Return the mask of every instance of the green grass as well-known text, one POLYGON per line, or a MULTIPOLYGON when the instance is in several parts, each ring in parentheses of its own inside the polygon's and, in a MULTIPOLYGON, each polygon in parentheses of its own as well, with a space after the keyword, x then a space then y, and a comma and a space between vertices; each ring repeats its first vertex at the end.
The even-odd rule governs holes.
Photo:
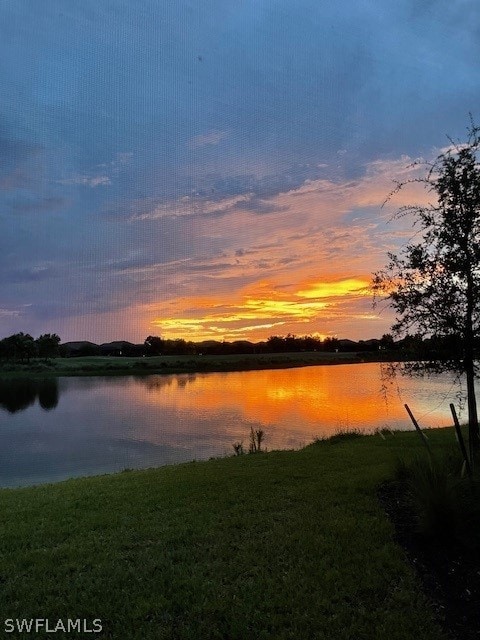
MULTIPOLYGON (((55 485, 0 491, 0 557, 1 609, 3 618, 101 618, 104 629, 100 638, 131 639, 270 639, 401 640, 418 637, 427 640, 442 639, 417 580, 393 538, 393 529, 376 500, 376 486, 393 473, 395 455, 414 456, 421 446, 415 433, 396 433, 383 438, 376 436, 315 443, 302 450, 242 456, 63 482, 55 485)), ((442 446, 454 437, 449 430, 429 431, 431 446, 442 446)))
POLYGON ((16 376, 43 377, 47 376, 142 375, 162 373, 203 372, 219 371, 235 371, 312 366, 322 364, 337 364, 358 363, 366 361, 377 361, 380 356, 376 353, 336 353, 305 352, 299 353, 224 355, 205 355, 138 357, 116 357, 98 356, 71 358, 56 358, 47 362, 37 359, 27 363, 0 361, 0 378, 16 376))

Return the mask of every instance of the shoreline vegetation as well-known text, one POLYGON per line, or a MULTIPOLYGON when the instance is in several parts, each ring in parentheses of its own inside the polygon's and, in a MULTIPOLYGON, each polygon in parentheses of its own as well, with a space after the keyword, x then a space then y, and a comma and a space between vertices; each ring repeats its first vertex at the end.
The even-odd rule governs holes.
POLYGON ((144 357, 100 356, 77 357, 73 358, 31 359, 30 362, 8 361, 0 362, 0 378, 18 377, 43 377, 145 375, 244 371, 325 365, 354 364, 369 362, 382 362, 392 360, 399 355, 374 352, 345 352, 339 353, 305 352, 298 353, 233 354, 229 355, 172 355, 144 357))
POLYGON ((312 336, 270 336, 267 341, 254 343, 247 340, 237 340, 233 342, 210 340, 195 342, 178 339, 171 340, 149 335, 141 345, 121 340, 99 345, 88 341, 62 343, 58 334, 44 334, 35 339, 31 335, 20 332, 0 340, 0 377, 20 376, 139 375, 166 373, 192 373, 252 370, 339 364, 356 364, 364 362, 419 362, 427 360, 443 362, 458 358, 458 345, 455 337, 425 339, 418 335, 405 337, 396 342, 390 334, 384 334, 380 340, 375 339, 354 341, 329 337, 322 339, 312 336))
POLYGON ((246 340, 238 340, 233 342, 210 340, 197 343, 180 339, 165 339, 158 336, 148 336, 142 344, 135 344, 125 341, 116 341, 99 345, 86 341, 69 342, 63 343, 57 334, 44 334, 35 339, 29 334, 17 333, 0 340, 0 377, 23 375, 44 376, 111 375, 139 375, 169 373, 193 373, 253 370, 339 364, 356 364, 366 362, 423 361, 427 360, 443 362, 458 358, 459 349, 455 336, 441 339, 435 338, 423 339, 420 335, 411 336, 395 341, 390 334, 385 334, 380 340, 374 339, 354 341, 329 337, 322 339, 311 336, 271 336, 264 342, 253 343, 246 340))
MULTIPOLYGON (((396 456, 418 456, 422 446, 417 435, 409 431, 358 437, 349 434, 315 442, 298 451, 273 451, 65 481, 53 485, 0 490, 1 519, 3 612, 5 618, 45 618, 53 620, 75 616, 101 620, 104 638, 158 639, 229 638, 233 640, 251 637, 281 640, 315 637, 341 639, 359 638, 400 640, 417 637, 427 640, 445 639, 435 609, 423 592, 421 583, 395 539, 393 526, 378 501, 378 487, 392 477, 396 456)), ((449 447, 454 437, 450 429, 429 430, 430 442, 438 449, 449 447)))

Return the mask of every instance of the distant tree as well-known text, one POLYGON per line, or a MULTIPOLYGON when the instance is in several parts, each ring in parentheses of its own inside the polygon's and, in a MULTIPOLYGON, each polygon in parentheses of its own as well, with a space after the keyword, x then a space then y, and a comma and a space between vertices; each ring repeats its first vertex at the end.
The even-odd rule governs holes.
POLYGON ((332 352, 338 350, 339 346, 339 342, 337 338, 331 337, 327 337, 323 340, 322 347, 323 351, 332 352))
POLYGON ((31 335, 20 332, 3 339, 1 342, 1 347, 0 351, 3 356, 9 359, 20 360, 29 362, 31 358, 36 356, 38 352, 37 347, 33 338, 31 335))
POLYGON ((412 331, 421 337, 442 339, 455 336, 459 346, 458 354, 446 359, 413 362, 406 366, 407 372, 422 373, 432 369, 436 371, 452 370, 465 374, 467 385, 467 398, 470 450, 472 460, 479 447, 479 427, 474 382, 477 373, 475 344, 480 332, 480 166, 478 158, 480 143, 480 130, 472 121, 468 131, 468 140, 464 143, 454 143, 432 163, 427 166, 425 177, 397 184, 394 194, 411 182, 422 183, 437 201, 427 205, 408 205, 399 209, 397 217, 412 214, 418 230, 417 241, 406 245, 399 254, 388 253, 389 262, 385 269, 374 274, 372 286, 376 298, 384 298, 396 312, 396 321, 392 328, 394 335, 402 337, 412 331))
POLYGON ((32 336, 28 334, 19 334, 20 338, 20 357, 22 360, 26 359, 28 363, 32 357, 36 357, 38 354, 37 346, 32 336))
POLYGON ((8 336, 10 337, 3 338, 0 342, 0 354, 2 358, 10 359, 14 359, 16 354, 14 336, 8 336))
POLYGON ((11 356, 9 352, 9 345, 6 338, 3 338, 0 342, 0 358, 10 358, 11 356))
POLYGON ((380 344, 383 349, 389 350, 393 348, 394 348, 394 339, 392 334, 388 333, 383 335, 380 341, 380 344))
POLYGON ((427 348, 428 340, 424 340, 421 333, 418 332, 412 335, 408 333, 398 342, 404 357, 412 361, 412 365, 409 367, 414 371, 421 370, 427 368, 431 362, 428 364, 421 362, 422 358, 430 356, 427 348))
POLYGON ((147 356, 152 356, 161 355, 164 351, 164 341, 161 337, 157 336, 149 336, 144 340, 144 345, 146 352, 147 356))
POLYGON ((285 350, 285 339, 280 336, 270 336, 268 339, 266 344, 267 352, 281 352, 285 350))
POLYGON ((288 333, 284 339, 284 345, 285 351, 290 352, 295 352, 300 350, 299 345, 299 339, 293 334, 288 333))
POLYGON ((60 337, 56 334, 43 334, 35 341, 38 349, 38 355, 46 360, 50 358, 58 357, 59 351, 60 337))
POLYGON ((322 344, 320 339, 316 337, 310 336, 305 336, 303 339, 302 348, 306 351, 316 351, 320 349, 322 344))

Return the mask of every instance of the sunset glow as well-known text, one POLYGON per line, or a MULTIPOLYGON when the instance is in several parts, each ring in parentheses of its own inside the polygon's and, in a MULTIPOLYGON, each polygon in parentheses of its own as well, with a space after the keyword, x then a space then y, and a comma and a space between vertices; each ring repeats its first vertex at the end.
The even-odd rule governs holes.
POLYGON ((334 335, 356 339, 379 337, 391 327, 393 316, 386 308, 373 308, 368 288, 372 273, 384 267, 388 251, 395 252, 416 233, 408 217, 391 221, 400 206, 428 202, 430 196, 415 179, 448 142, 463 137, 468 114, 480 101, 480 73, 474 20, 464 3, 453 3, 432 16, 429 6, 413 8, 409 2, 331 4, 278 2, 169 3, 124 1, 118 4, 87 0, 60 11, 53 0, 40 3, 8 2, 0 10, 4 34, 0 41, 4 96, 0 142, 0 236, 3 242, 0 264, 0 334, 57 332, 63 340, 142 342, 150 334, 190 340, 264 340, 273 334, 334 335), (398 181, 412 181, 408 188, 388 198, 398 181))
MULTIPOLYGON (((283 334, 291 331, 292 327, 297 327, 297 333, 302 334, 328 335, 321 331, 324 320, 341 317, 345 318, 347 304, 362 296, 370 296, 368 279, 349 279, 320 283, 313 283, 306 289, 291 293, 276 293, 274 285, 270 287, 270 298, 266 286, 264 297, 240 297, 236 304, 229 304, 228 299, 196 298, 177 301, 178 315, 171 317, 159 317, 153 323, 164 334, 174 338, 189 336, 193 340, 202 340, 216 338, 233 340, 245 337, 256 340, 264 339, 273 334, 283 334), (184 315, 189 309, 191 317, 184 315)), ((358 319, 358 312, 352 309, 351 316, 353 320, 358 319)))

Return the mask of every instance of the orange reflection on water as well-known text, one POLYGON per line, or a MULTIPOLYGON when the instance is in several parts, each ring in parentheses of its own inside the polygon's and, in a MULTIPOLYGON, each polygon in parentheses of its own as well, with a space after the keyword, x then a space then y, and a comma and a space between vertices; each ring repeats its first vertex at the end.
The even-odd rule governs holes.
POLYGON ((341 429, 360 429, 367 432, 386 426, 394 428, 411 428, 403 403, 413 401, 416 409, 421 415, 426 414, 423 424, 427 426, 439 426, 446 411, 432 412, 432 391, 427 380, 422 382, 420 394, 418 382, 401 378, 402 392, 401 397, 392 390, 387 403, 381 389, 380 364, 373 364, 323 366, 242 372, 216 373, 169 376, 156 376, 145 379, 137 385, 135 396, 138 403, 173 408, 176 412, 208 416, 238 416, 243 422, 293 431, 314 436, 332 433, 341 429))

